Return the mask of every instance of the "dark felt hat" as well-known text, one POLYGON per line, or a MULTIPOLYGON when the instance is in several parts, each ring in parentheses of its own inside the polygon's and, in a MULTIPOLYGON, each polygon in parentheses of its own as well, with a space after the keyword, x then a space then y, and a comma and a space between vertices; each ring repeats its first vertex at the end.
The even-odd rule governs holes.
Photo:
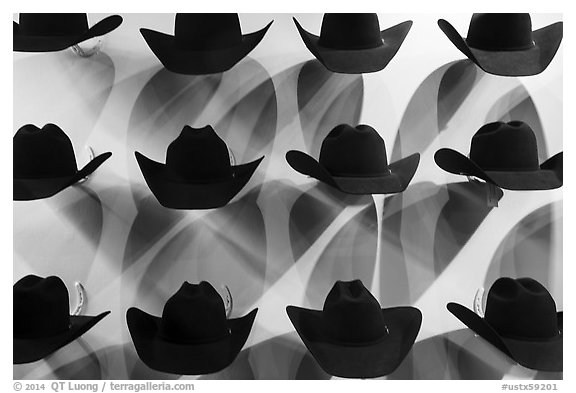
POLYGON ((210 125, 197 129, 185 125, 178 137, 169 145, 166 154, 166 164, 159 163, 146 157, 138 152, 134 152, 146 182, 154 195, 163 206, 176 209, 207 209, 220 207, 226 205, 247 183, 264 157, 248 163, 234 166, 230 165, 230 155, 226 144, 216 133, 210 125))
POLYGON ((537 142, 533 131, 526 123, 519 121, 512 121, 507 123, 499 122, 489 123, 481 127, 472 138, 469 158, 452 149, 442 148, 435 153, 434 158, 438 166, 448 172, 468 176, 474 176, 504 189, 517 190, 543 190, 559 188, 563 183, 563 152, 558 153, 539 165, 537 142))
POLYGON ((531 278, 521 278, 515 279, 505 277, 497 279, 488 292, 486 301, 485 314, 483 318, 479 316, 471 310, 457 303, 448 303, 447 307, 449 311, 472 330, 524 367, 544 371, 558 372, 563 370, 563 313, 556 310, 556 304, 547 289, 537 281, 531 278))
POLYGON ((210 283, 203 281, 199 284, 183 283, 181 287, 166 303, 161 317, 154 316, 134 307, 128 310, 126 316, 130 333, 139 357, 149 368, 168 373, 186 375, 198 375, 214 373, 225 368, 233 362, 244 345, 250 333, 256 315, 257 309, 240 318, 227 319, 225 308, 222 298, 210 283))
POLYGON ((90 329, 110 312, 106 311, 96 316, 77 316, 69 314, 69 298, 67 289, 61 278, 54 276, 43 278, 33 275, 27 275, 13 285, 13 364, 22 364, 41 360, 79 337, 90 329))
POLYGON ((182 13, 175 16, 174 36, 141 27, 140 31, 150 48, 166 69, 175 73, 193 75, 220 73, 228 70, 250 53, 259 43, 263 38, 273 21, 263 28, 255 32, 242 35, 238 14, 228 13, 205 14, 201 13, 182 13))
POLYGON ((310 352, 324 370, 331 375, 348 378, 374 378, 390 374, 399 366, 413 345, 421 326, 422 314, 416 307, 395 307, 382 309, 376 298, 366 289, 360 280, 347 281, 337 281, 327 296, 322 311, 292 306, 286 308, 287 313, 297 332, 310 352))
POLYGON ((526 76, 539 74, 547 68, 559 48, 563 35, 563 22, 557 22, 534 31, 532 29, 531 16, 527 13, 477 13, 472 16, 470 23, 467 38, 462 37, 450 23, 442 19, 438 20, 439 27, 460 51, 487 73, 504 76, 526 76))
POLYGON ((31 124, 25 125, 19 129, 13 138, 13 199, 18 201, 25 200, 32 200, 50 197, 94 172, 99 166, 111 156, 111 152, 100 154, 79 170, 77 166, 72 144, 69 138, 61 128, 54 124, 48 123, 40 129, 36 126, 31 124))
POLYGON ((400 48, 412 25, 412 21, 406 21, 381 31, 377 14, 373 13, 325 13, 323 18, 320 36, 315 35, 305 30, 294 17, 294 22, 306 46, 319 61, 328 69, 334 72, 353 74, 376 72, 385 68, 400 48))
POLYGON ((19 23, 13 22, 13 50, 23 52, 50 52, 63 50, 88 39, 106 34, 117 28, 123 21, 122 17, 118 15, 112 15, 100 21, 93 26, 89 27, 87 15, 83 13, 21 13, 19 16, 19 23))
POLYGON ((286 160, 296 171, 317 179, 334 187, 343 192, 351 194, 386 194, 402 192, 406 189, 413 177, 419 164, 420 154, 416 153, 392 163, 388 164, 385 143, 376 130, 369 125, 359 125, 355 127, 343 123, 331 130, 322 143, 319 161, 303 152, 292 150, 286 153, 286 160))

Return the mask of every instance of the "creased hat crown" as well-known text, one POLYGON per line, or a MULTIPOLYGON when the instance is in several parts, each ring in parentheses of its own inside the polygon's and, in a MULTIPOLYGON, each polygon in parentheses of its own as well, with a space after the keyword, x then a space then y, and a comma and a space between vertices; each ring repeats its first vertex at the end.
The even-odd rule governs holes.
POLYGON ((80 34, 89 29, 87 17, 86 13, 21 13, 19 16, 19 28, 21 33, 33 36, 67 36, 80 34))
POLYGON ((203 281, 199 284, 191 284, 185 281, 179 290, 165 304, 160 325, 160 334, 165 340, 180 343, 198 343, 215 341, 229 334, 225 308, 222 298, 210 283, 203 281))
POLYGON ((381 307, 378 302, 374 297, 364 286, 360 280, 347 281, 349 282, 339 281, 336 282, 326 298, 323 309, 324 328, 327 337, 335 341, 347 343, 362 343, 371 342, 382 338, 386 333, 386 326, 383 319, 381 307))
POLYGON ((319 162, 334 176, 380 176, 388 173, 386 149, 384 141, 376 131, 371 127, 367 125, 360 125, 355 128, 346 124, 341 124, 333 129, 324 140, 322 144, 319 158, 319 162))
POLYGON ((61 279, 55 276, 44 278, 33 275, 27 275, 13 285, 13 326, 15 338, 27 338, 49 337, 68 330, 70 326, 69 299, 67 288, 61 279))
POLYGON ((470 158, 476 165, 485 170, 504 171, 539 171, 538 151, 536 138, 533 131, 526 123, 519 121, 513 121, 508 123, 499 122, 489 123, 481 127, 471 139, 470 158))
POLYGON ((189 126, 185 126, 178 137, 169 145, 166 154, 166 165, 169 170, 181 180, 198 182, 209 181, 228 178, 232 175, 229 152, 226 144, 216 133, 211 126, 195 129, 189 126))
POLYGON ((72 143, 64 131, 54 124, 46 124, 41 130, 34 125, 28 124, 19 129, 13 138, 13 153, 14 177, 19 178, 42 178, 61 177, 73 175, 77 172, 77 166, 72 143))
POLYGON ((234 13, 208 13, 204 14, 198 13, 187 13, 183 14, 177 14, 175 20, 175 39, 178 46, 182 48, 201 51, 228 48, 240 44, 242 40, 242 34, 238 15, 234 13))
POLYGON ((487 296, 485 319, 503 337, 525 339, 544 339, 556 337, 559 333, 556 305, 552 297, 543 285, 531 278, 524 278, 514 279, 506 277, 497 280, 492 286, 487 296))
POLYGON ((318 44, 321 46, 334 49, 365 49, 377 47, 382 45, 382 39, 377 14, 373 13, 326 13, 323 17, 321 32, 318 44))
POLYGON ((502 51, 524 50, 534 46, 532 35, 532 27, 530 15, 527 13, 474 13, 469 26, 468 34, 466 41, 471 47, 483 50, 502 51))

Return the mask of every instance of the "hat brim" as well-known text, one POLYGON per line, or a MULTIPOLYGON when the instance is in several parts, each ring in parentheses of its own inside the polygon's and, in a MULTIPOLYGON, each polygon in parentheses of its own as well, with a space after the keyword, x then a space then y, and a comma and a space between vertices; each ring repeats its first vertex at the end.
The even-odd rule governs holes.
MULTIPOLYGON (((447 309, 463 323, 483 338, 499 349, 522 366, 532 369, 553 372, 558 372, 563 370, 563 335, 560 334, 553 338, 548 340, 539 341, 534 339, 524 340, 507 338, 500 335, 482 318, 471 310, 457 303, 447 303, 447 309)), ((562 322, 562 312, 557 312, 559 331, 563 331, 562 322)))
POLYGON ((367 176, 349 177, 334 176, 314 158, 304 152, 292 150, 286 153, 286 159, 290 166, 297 171, 334 187, 345 193, 366 195, 369 194, 388 194, 401 192, 406 189, 413 177, 417 169, 420 158, 420 154, 416 153, 389 164, 387 168, 391 173, 381 176, 367 176))
POLYGON ((160 318, 149 314, 137 308, 133 307, 127 310, 126 318, 129 330, 138 355, 145 364, 152 369, 163 372, 181 375, 200 375, 213 373, 222 370, 232 363, 244 345, 249 335, 257 313, 257 308, 243 317, 227 320, 231 334, 224 339, 211 342, 195 344, 181 344, 164 340, 159 334, 160 318))
POLYGON ((389 28, 381 31, 381 37, 384 44, 377 47, 365 49, 353 49, 341 50, 324 47, 318 44, 320 37, 305 30, 295 18, 292 18, 306 46, 315 57, 328 69, 333 72, 355 74, 375 72, 384 69, 396 54, 410 30, 413 23, 412 21, 406 21, 389 28))
POLYGON ((175 36, 144 28, 139 29, 141 33, 151 50, 167 70, 180 74, 195 75, 200 75, 218 73, 224 72, 230 69, 252 51, 260 42, 273 22, 272 20, 267 26, 255 32, 243 35, 240 43, 229 48, 200 51, 187 50, 177 47, 175 36))
POLYGON ((90 329, 111 312, 107 311, 95 316, 70 316, 70 320, 71 324, 68 330, 60 334, 54 336, 29 339, 13 338, 13 364, 22 364, 34 362, 44 358, 58 350, 82 335, 90 329))
POLYGON ((511 190, 542 190, 555 189, 561 187, 563 183, 563 152, 558 153, 550 158, 540 165, 540 169, 536 171, 486 171, 482 169, 466 156, 452 149, 442 148, 437 151, 434 156, 435 161, 439 167, 448 172, 455 174, 477 177, 485 181, 496 185, 501 188, 511 190))
POLYGON ((503 76, 527 76, 539 74, 547 68, 555 55, 561 43, 563 35, 563 22, 557 22, 532 32, 532 35, 535 45, 527 50, 505 51, 490 51, 477 49, 469 46, 466 41, 449 22, 443 19, 438 19, 438 26, 450 40, 462 53, 476 64, 483 70, 488 73, 503 76))
POLYGON ((50 52, 63 50, 91 38, 104 35, 119 27, 124 19, 119 15, 112 15, 103 19, 81 34, 70 36, 47 36, 27 35, 20 32, 19 24, 13 21, 13 50, 21 52, 50 52))
POLYGON ((51 197, 69 186, 74 184, 83 178, 89 175, 93 172, 109 158, 113 153, 107 152, 96 157, 73 175, 64 177, 46 178, 33 179, 25 178, 13 178, 13 201, 22 201, 33 200, 51 197))
POLYGON ((193 182, 177 182, 166 167, 166 165, 150 159, 136 151, 135 155, 146 182, 154 195, 162 206, 175 209, 208 209, 220 207, 226 205, 247 183, 264 157, 248 163, 232 167, 232 177, 222 180, 201 183, 193 182))
POLYGON ((299 336, 323 370, 332 375, 347 378, 374 378, 390 374, 400 365, 412 347, 420 329, 423 314, 415 307, 397 307, 382 309, 382 315, 389 332, 383 339, 365 345, 338 343, 328 339, 324 335, 322 311, 309 309, 293 306, 287 306, 286 311, 299 336))

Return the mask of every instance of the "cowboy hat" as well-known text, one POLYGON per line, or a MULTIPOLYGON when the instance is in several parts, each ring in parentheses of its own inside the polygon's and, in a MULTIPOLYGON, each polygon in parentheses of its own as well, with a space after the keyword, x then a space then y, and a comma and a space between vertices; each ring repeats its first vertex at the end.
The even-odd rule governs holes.
POLYGON ((226 205, 246 184, 264 157, 245 164, 234 166, 230 165, 230 158, 228 149, 225 143, 216 133, 210 125, 197 129, 185 125, 180 134, 168 147, 166 155, 166 165, 150 159, 138 152, 135 155, 146 182, 154 195, 163 206, 176 209, 207 209, 220 207, 226 205))
POLYGON ((319 161, 303 152, 292 150, 286 153, 286 160, 292 168, 301 173, 312 177, 334 187, 343 192, 351 194, 385 194, 396 193, 404 191, 414 176, 419 163, 420 155, 416 153, 392 163, 388 164, 384 141, 375 129, 367 125, 359 125, 355 127, 342 123, 331 130, 322 143, 320 152, 319 161))
POLYGON ((469 157, 451 149, 445 148, 439 149, 434 156, 435 161, 440 168, 451 173, 469 176, 474 176, 504 189, 515 190, 543 190, 559 188, 563 183, 563 152, 558 153, 539 165, 537 142, 533 131, 526 123, 519 121, 512 121, 507 123, 499 122, 488 123, 480 128, 472 138, 469 157))
POLYGON ((111 312, 109 310, 96 316, 78 316, 69 314, 69 298, 66 286, 59 277, 53 276, 43 278, 33 275, 29 275, 22 278, 13 285, 13 364, 21 364, 34 362, 44 358, 81 336, 107 315, 111 312))
POLYGON ((438 20, 439 27, 455 46, 465 55, 487 73, 504 76, 526 76, 539 74, 547 68, 559 48, 563 34, 563 22, 557 22, 534 31, 532 31, 531 16, 527 13, 474 13, 471 18, 467 38, 462 37, 450 23, 443 19, 438 20))
POLYGON ((177 73, 192 75, 198 75, 224 72, 228 70, 250 53, 259 43, 263 38, 273 21, 263 28, 255 32, 242 35, 238 14, 232 13, 224 13, 210 14, 194 13, 184 14, 180 13, 175 16, 174 36, 141 27, 140 32, 151 49, 167 70, 177 73))
POLYGON ((221 297, 210 283, 203 281, 199 284, 191 284, 185 281, 180 288, 166 303, 161 317, 154 316, 134 307, 128 309, 126 316, 130 333, 138 355, 147 366, 155 370, 168 373, 184 375, 197 375, 213 373, 222 370, 232 363, 244 345, 250 333, 256 315, 257 309, 240 318, 226 319, 226 311, 221 297))
POLYGON ((382 31, 380 29, 377 13, 326 13, 323 17, 320 37, 305 30, 295 18, 292 18, 306 46, 319 61, 328 69, 334 72, 354 74, 375 72, 384 69, 398 51, 410 29, 413 21, 406 21, 382 31))
POLYGON ((63 50, 91 38, 104 35, 117 28, 123 21, 122 17, 118 15, 112 15, 100 21, 93 26, 89 28, 87 15, 84 13, 21 13, 19 16, 19 23, 13 22, 13 50, 23 52, 47 52, 63 50))
POLYGON ((14 201, 32 200, 50 197, 89 175, 111 156, 111 151, 98 155, 82 168, 78 170, 72 144, 69 138, 59 126, 49 123, 40 128, 31 124, 22 126, 13 137, 13 197, 14 201))
POLYGON ((521 278, 515 279, 505 277, 497 279, 490 289, 487 296, 484 319, 471 310, 457 303, 447 303, 447 309, 462 322, 479 335, 521 365, 525 367, 538 370, 555 372, 562 371, 563 365, 563 322, 562 312, 557 312, 555 303, 552 297, 545 287, 537 281, 531 278, 521 278))
POLYGON ((422 314, 416 307, 395 307, 382 309, 376 298, 366 289, 360 279, 351 281, 337 281, 328 294, 322 310, 316 310, 287 305, 286 311, 299 336, 318 363, 328 374, 348 378, 374 378, 390 374, 398 367, 412 347, 421 326, 422 314))

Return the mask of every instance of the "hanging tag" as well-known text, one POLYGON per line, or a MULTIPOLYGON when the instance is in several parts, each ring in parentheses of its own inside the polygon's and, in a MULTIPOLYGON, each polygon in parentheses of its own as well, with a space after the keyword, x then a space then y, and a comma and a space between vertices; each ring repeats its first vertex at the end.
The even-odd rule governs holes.
MULTIPOLYGON (((93 150, 92 147, 87 145, 86 147, 85 145, 85 164, 87 164, 95 158, 95 155, 93 150)), ((90 175, 89 175, 85 177, 79 180, 78 180, 76 184, 80 184, 88 180, 90 175)))
POLYGON ((78 297, 77 298, 77 304, 75 308, 72 312, 72 315, 76 316, 81 315, 84 306, 86 294, 85 295, 85 290, 81 283, 79 282, 75 282, 75 286, 77 293, 78 297))
POLYGON ((484 314, 483 300, 484 292, 485 292, 484 288, 480 287, 477 291, 474 298, 473 307, 474 311, 479 317, 484 318, 485 312, 484 314))
POLYGON ((226 318, 229 318, 232 313, 233 309, 233 300, 230 289, 227 285, 221 285, 221 288, 225 291, 226 297, 222 300, 224 300, 225 309, 226 313, 226 318))
POLYGON ((502 193, 501 189, 492 183, 486 182, 487 206, 490 207, 498 207, 498 203, 502 193))

